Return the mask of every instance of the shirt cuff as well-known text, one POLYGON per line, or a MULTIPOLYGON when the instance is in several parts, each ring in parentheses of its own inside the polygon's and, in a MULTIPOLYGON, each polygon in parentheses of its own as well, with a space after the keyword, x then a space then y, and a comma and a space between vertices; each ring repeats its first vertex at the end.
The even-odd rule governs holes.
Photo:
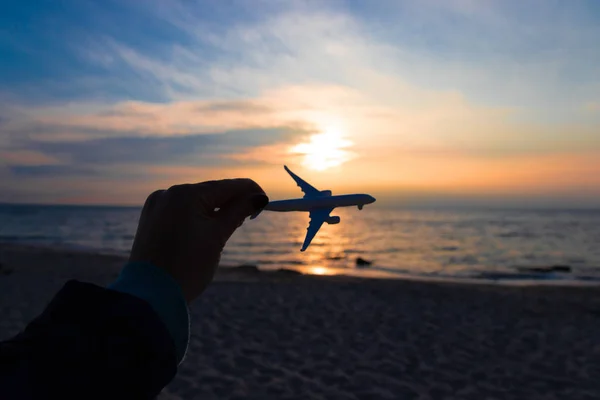
POLYGON ((188 306, 180 286, 168 272, 147 262, 130 262, 125 265, 116 281, 107 287, 110 289, 133 295, 148 302, 165 325, 175 343, 178 364, 182 361, 187 350, 190 332, 188 306))

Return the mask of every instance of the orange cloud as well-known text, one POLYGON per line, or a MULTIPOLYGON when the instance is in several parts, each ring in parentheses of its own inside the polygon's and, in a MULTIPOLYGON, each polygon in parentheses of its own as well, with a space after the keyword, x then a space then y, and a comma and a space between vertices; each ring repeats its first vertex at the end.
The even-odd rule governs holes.
POLYGON ((61 164, 61 161, 56 158, 37 151, 29 150, 14 150, 10 151, 0 151, 0 163, 11 165, 26 166, 49 165, 56 165, 61 164))

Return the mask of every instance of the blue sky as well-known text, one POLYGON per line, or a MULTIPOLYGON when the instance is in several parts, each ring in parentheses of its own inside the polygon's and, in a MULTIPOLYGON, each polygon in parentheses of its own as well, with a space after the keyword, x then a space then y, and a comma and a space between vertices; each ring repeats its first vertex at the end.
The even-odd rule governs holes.
POLYGON ((151 189, 185 180, 204 180, 243 174, 254 178, 277 195, 291 189, 281 189, 281 163, 293 165, 323 185, 333 182, 340 191, 366 187, 392 197, 429 194, 466 197, 502 196, 512 199, 559 199, 562 204, 597 204, 600 167, 594 162, 600 151, 600 4, 595 1, 428 0, 418 1, 70 1, 5 1, 0 19, 0 201, 85 202, 138 203, 151 189), (326 152, 336 155, 334 160, 323 160, 326 152), (323 134, 327 141, 310 139, 323 134))

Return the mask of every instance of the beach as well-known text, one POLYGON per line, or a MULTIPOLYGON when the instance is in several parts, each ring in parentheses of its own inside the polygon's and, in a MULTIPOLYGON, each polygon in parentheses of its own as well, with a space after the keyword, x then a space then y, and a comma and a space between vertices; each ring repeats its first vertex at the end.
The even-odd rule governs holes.
MULTIPOLYGON (((201 297, 190 306, 191 336, 188 351, 175 379, 161 392, 160 399, 593 399, 600 398, 600 288, 567 286, 512 286, 489 283, 482 284, 308 276, 287 272, 259 272, 252 268, 221 268, 215 281, 201 297)), ((99 255, 89 252, 0 243, 0 340, 13 336, 38 314, 67 280, 73 279, 106 285, 116 277, 125 260, 122 256, 99 255)))

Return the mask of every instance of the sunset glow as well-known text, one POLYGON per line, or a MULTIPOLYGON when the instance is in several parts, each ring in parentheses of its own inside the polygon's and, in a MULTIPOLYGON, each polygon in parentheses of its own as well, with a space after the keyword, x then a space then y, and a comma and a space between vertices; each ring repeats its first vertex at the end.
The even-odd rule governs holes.
POLYGON ((318 275, 327 275, 328 273, 328 272, 327 268, 323 267, 313 267, 307 270, 309 274, 318 275))
POLYGON ((319 171, 325 170, 329 168, 339 166, 350 159, 350 153, 346 150, 353 143, 343 138, 339 132, 335 131, 329 131, 311 136, 308 142, 298 144, 291 149, 292 153, 303 155, 303 165, 308 168, 319 171))
POLYGON ((67 0, 63 8, 27 7, 18 2, 3 11, 11 40, 0 43, 3 61, 0 71, 0 202, 106 202, 116 204, 140 204, 151 191, 178 183, 245 176, 256 180, 272 197, 297 195, 281 167, 287 165, 319 187, 339 192, 370 192, 378 198, 376 207, 410 198, 442 203, 448 196, 487 205, 507 198, 514 204, 555 204, 559 206, 600 206, 600 77, 595 66, 600 65, 600 21, 596 2, 572 2, 540 8, 533 3, 504 0, 481 1, 271 2, 193 2, 143 3, 127 0, 110 6, 67 0), (30 21, 39 21, 29 30, 14 30, 30 21), (124 30, 132 20, 140 23, 124 30))

